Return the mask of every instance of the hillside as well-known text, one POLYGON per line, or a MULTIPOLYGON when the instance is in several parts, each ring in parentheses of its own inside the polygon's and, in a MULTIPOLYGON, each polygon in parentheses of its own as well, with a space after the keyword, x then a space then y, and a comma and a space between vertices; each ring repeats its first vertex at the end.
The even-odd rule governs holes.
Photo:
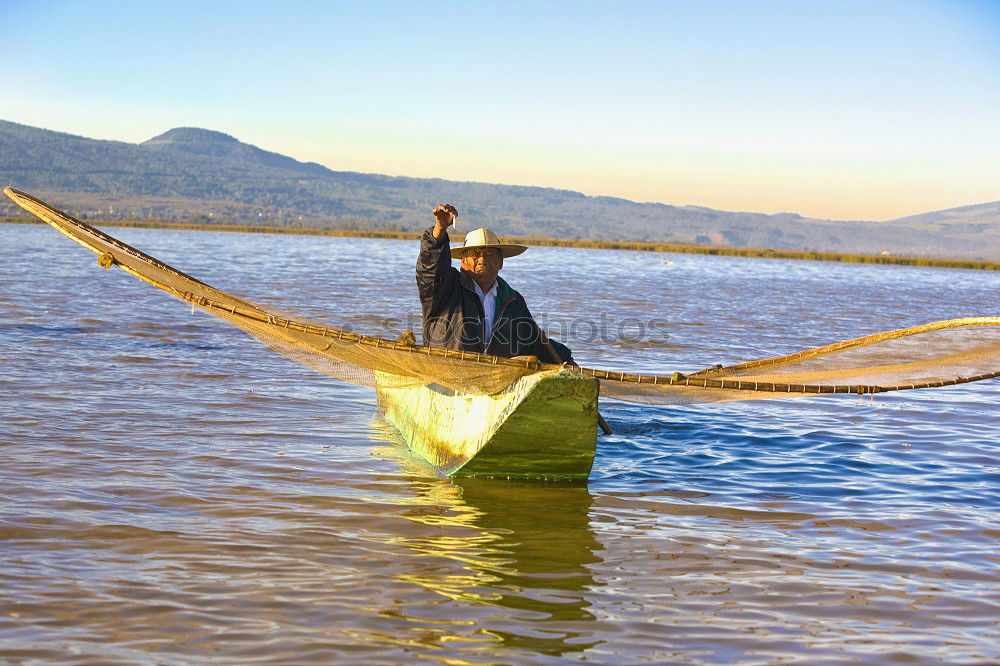
POLYGON ((899 218, 892 222, 896 224, 934 229, 966 230, 976 232, 988 232, 992 229, 1000 228, 1000 201, 960 207, 899 218))
MULTIPOLYGON (((248 223, 325 228, 415 230, 428 225, 429 211, 442 200, 456 203, 466 224, 489 226, 506 235, 698 243, 737 247, 876 253, 886 249, 893 253, 926 256, 1000 259, 1000 202, 926 214, 887 222, 819 220, 788 213, 774 215, 721 211, 700 207, 634 202, 619 198, 586 196, 577 192, 548 188, 398 177, 335 170, 257 148, 221 132, 195 128, 175 128, 140 144, 91 139, 0 120, 0 183, 31 192, 84 218, 248 223)), ((20 214, 9 202, 1 203, 0 215, 20 214)))

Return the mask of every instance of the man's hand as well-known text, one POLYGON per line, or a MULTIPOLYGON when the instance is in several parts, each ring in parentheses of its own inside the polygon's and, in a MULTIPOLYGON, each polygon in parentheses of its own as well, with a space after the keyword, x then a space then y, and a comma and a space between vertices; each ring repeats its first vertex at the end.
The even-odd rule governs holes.
POLYGON ((440 238, 441 234, 444 233, 447 228, 453 224, 458 214, 457 208, 450 204, 439 204, 433 211, 435 222, 435 226, 433 230, 433 234, 435 238, 440 238))

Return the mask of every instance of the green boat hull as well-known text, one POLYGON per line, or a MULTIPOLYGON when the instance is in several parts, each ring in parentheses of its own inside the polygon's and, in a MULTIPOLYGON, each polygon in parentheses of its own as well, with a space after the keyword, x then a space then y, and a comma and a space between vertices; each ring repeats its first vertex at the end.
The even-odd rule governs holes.
POLYGON ((415 385, 392 375, 380 374, 377 378, 378 404, 387 420, 399 430, 410 448, 448 476, 508 478, 585 479, 590 473, 596 448, 598 381, 569 367, 525 376, 500 393, 490 395, 472 395, 459 393, 437 385, 415 385))

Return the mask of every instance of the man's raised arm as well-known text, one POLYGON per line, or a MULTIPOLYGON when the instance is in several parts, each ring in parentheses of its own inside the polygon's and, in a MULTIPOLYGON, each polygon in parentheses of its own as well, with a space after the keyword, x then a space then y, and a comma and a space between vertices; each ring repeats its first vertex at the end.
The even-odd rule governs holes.
POLYGON ((416 279, 425 320, 435 312, 437 304, 444 293, 452 290, 457 279, 457 272, 451 267, 450 241, 447 230, 454 223, 458 210, 450 204, 440 204, 434 210, 435 226, 425 231, 421 239, 421 247, 416 266, 416 279))

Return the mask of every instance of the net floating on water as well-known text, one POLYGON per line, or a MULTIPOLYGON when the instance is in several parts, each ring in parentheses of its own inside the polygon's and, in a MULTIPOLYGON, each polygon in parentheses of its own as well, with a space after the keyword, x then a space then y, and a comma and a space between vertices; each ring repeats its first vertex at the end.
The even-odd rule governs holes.
MULTIPOLYGON (((695 372, 663 375, 584 368, 580 371, 600 379, 602 397, 640 403, 677 404, 831 394, 864 394, 952 385, 1000 377, 1000 317, 976 317, 950 320, 870 335, 790 354, 723 367, 714 366, 695 372)), ((23 192, 9 187, 3 191, 11 200, 74 241, 97 254, 102 268, 117 266, 132 275, 242 329, 276 351, 328 375, 357 384, 375 385, 375 373, 388 373, 414 385, 435 383, 456 391, 474 394, 492 394, 503 390, 519 378, 554 366, 526 357, 513 359, 413 344, 406 338, 394 340, 362 335, 303 318, 220 291, 23 192)))

